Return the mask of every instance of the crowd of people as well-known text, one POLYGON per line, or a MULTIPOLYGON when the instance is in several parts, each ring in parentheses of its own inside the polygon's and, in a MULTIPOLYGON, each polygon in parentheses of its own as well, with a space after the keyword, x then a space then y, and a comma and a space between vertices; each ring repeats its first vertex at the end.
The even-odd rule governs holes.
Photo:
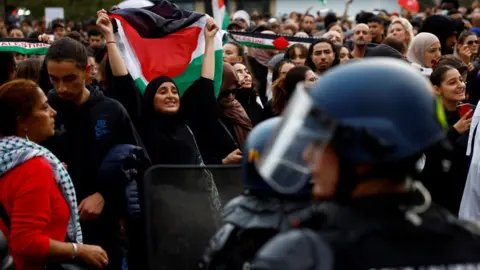
POLYGON ((315 269, 311 266, 329 266, 335 269, 397 267, 474 263, 478 269, 480 257, 479 229, 459 222, 456 218, 477 219, 469 204, 479 204, 464 192, 473 154, 466 155, 477 133, 471 127, 476 105, 480 100, 480 1, 464 8, 455 0, 443 0, 441 5, 418 12, 389 13, 385 10, 361 11, 352 22, 348 16, 349 0, 343 14, 312 15, 310 10, 278 17, 240 10, 233 14, 227 31, 314 38, 309 46, 297 42, 283 51, 244 46, 226 33, 223 46, 223 73, 220 93, 215 95, 215 36, 221 33, 213 18, 208 18, 204 31, 205 49, 200 77, 181 95, 172 77, 160 76, 149 82, 143 95, 130 75, 115 38, 114 26, 105 10, 98 11, 96 21, 81 25, 58 19, 47 30, 44 23, 24 21, 19 25, 4 23, 0 29, 0 37, 19 38, 31 37, 50 44, 46 55, 26 55, 16 52, 0 52, 0 230, 5 234, 16 269, 69 269, 69 264, 102 269, 147 269, 141 180, 145 171, 153 165, 242 165, 245 193, 222 207, 214 181, 208 185, 214 211, 224 211, 223 224, 204 254, 200 269, 315 269), (365 235, 368 227, 377 221, 386 226, 365 242, 342 233, 322 239, 317 232, 336 229, 365 235), (351 205, 363 210, 375 208, 374 214, 348 219, 351 205), (258 222, 259 208, 269 213, 265 222, 258 222), (430 208, 432 199, 442 209, 430 208), (337 206, 329 208, 327 201, 337 202, 337 206), (292 227, 312 229, 290 231, 292 227), (400 254, 395 260, 391 254, 396 252, 400 254), (415 245, 408 253, 403 250, 415 245))

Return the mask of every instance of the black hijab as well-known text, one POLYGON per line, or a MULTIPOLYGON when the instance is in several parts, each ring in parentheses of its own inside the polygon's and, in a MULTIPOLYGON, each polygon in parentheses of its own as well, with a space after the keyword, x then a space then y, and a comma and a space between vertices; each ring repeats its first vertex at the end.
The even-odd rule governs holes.
POLYGON ((447 39, 452 35, 456 35, 457 31, 457 26, 454 20, 449 17, 442 15, 432 15, 426 19, 424 23, 420 32, 428 32, 433 34, 437 36, 441 43, 441 47, 442 55, 453 54, 453 47, 447 48, 446 43, 447 39))
POLYGON ((145 90, 142 109, 142 137, 153 164, 198 164, 197 154, 198 152, 193 135, 187 126, 180 110, 174 114, 163 114, 155 110, 154 102, 154 98, 159 87, 166 82, 170 82, 177 86, 172 79, 166 76, 160 76, 150 82, 145 90))

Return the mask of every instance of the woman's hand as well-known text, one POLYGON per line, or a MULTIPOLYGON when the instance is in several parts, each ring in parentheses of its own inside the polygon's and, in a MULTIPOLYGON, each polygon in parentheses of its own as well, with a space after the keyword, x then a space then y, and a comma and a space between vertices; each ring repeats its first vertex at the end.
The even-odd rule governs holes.
POLYGON ((114 41, 113 28, 113 26, 109 17, 106 11, 102 9, 103 10, 98 11, 97 14, 97 21, 96 23, 102 33, 107 41, 114 41))
POLYGON ((471 60, 472 54, 472 53, 468 45, 462 45, 462 46, 459 52, 458 53, 459 56, 464 63, 468 65, 468 64, 472 62, 471 60))
POLYGON ((238 149, 236 149, 236 150, 232 152, 225 158, 222 161, 223 164, 226 165, 240 164, 242 159, 242 152, 238 149))
POLYGON ((215 20, 213 18, 209 17, 208 16, 207 21, 204 31, 206 40, 212 40, 215 36, 219 30, 219 28, 216 24, 215 20))
POLYGON ((45 43, 52 44, 53 42, 53 41, 48 34, 44 33, 45 34, 42 34, 38 36, 38 40, 45 43))
POLYGON ((471 121, 472 121, 471 117, 469 120, 468 118, 472 113, 473 111, 471 110, 465 114, 465 115, 452 127, 456 129, 459 134, 463 134, 464 133, 470 129, 471 121))
POLYGON ((79 258, 83 261, 89 265, 95 266, 96 268, 101 269, 102 269, 107 266, 109 262, 107 254, 101 247, 92 245, 81 244, 77 244, 78 251, 77 256, 79 258))

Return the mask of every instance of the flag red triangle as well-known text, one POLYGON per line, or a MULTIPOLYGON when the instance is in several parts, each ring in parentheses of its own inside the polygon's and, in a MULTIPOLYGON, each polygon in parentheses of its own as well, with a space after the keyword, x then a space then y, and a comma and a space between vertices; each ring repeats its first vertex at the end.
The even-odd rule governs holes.
POLYGON ((287 48, 289 45, 289 41, 282 36, 277 38, 272 42, 275 47, 279 50, 283 50, 287 48))

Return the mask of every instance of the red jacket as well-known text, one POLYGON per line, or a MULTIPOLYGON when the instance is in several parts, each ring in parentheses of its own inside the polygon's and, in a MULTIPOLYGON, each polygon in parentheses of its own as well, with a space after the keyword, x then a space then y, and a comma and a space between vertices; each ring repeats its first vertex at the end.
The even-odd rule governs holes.
POLYGON ((0 200, 11 220, 11 227, 10 232, 0 220, 0 228, 7 236, 11 253, 18 270, 36 270, 44 269, 44 260, 49 252, 49 243, 50 239, 65 241, 69 217, 69 208, 55 181, 52 169, 48 162, 40 157, 36 157, 11 170, 0 178, 0 200))

